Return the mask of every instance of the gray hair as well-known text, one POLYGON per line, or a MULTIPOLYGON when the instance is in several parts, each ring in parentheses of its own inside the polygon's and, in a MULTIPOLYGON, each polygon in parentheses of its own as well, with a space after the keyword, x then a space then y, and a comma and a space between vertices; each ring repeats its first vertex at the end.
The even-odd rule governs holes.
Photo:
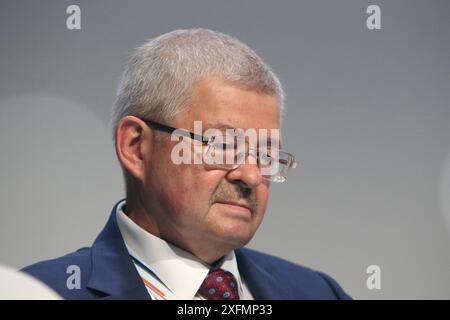
POLYGON ((281 117, 284 111, 284 94, 280 81, 271 69, 251 48, 229 35, 205 29, 189 29, 187 30, 176 30, 162 35, 150 40, 137 48, 126 67, 118 87, 117 94, 112 116, 112 121, 114 137, 119 120, 128 115, 132 115, 167 122, 187 109, 190 95, 197 81, 207 76, 215 76, 234 85, 264 93, 276 95, 281 117))

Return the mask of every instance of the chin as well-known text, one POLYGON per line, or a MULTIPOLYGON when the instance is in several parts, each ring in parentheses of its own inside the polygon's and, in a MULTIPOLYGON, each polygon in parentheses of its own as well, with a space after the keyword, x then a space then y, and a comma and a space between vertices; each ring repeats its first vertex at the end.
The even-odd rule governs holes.
POLYGON ((213 239, 229 246, 233 248, 237 248, 245 246, 253 237, 259 225, 255 220, 246 216, 244 217, 238 213, 222 210, 217 210, 211 215, 207 225, 204 226, 213 239))
POLYGON ((234 228, 236 229, 230 229, 226 230, 226 233, 223 229, 218 232, 215 232, 215 238, 221 242, 229 246, 233 249, 236 249, 245 246, 252 238, 254 233, 249 230, 238 230, 238 228, 234 228))

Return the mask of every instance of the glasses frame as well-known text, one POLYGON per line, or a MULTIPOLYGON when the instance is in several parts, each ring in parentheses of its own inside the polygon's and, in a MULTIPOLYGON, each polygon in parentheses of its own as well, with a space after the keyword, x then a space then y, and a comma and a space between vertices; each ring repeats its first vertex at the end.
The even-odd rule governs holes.
MULTIPOLYGON (((196 134, 187 130, 173 127, 168 125, 162 124, 151 119, 139 118, 141 120, 149 126, 157 130, 172 134, 173 132, 178 130, 178 134, 195 140, 200 142, 204 145, 209 146, 215 136, 209 137, 204 137, 206 136, 196 134)), ((286 177, 281 175, 283 173, 286 175, 288 171, 297 167, 297 163, 295 159, 295 156, 290 153, 283 150, 278 151, 287 155, 289 159, 287 168, 289 168, 284 172, 280 172, 278 176, 273 178, 273 179, 265 177, 265 175, 262 175, 263 179, 276 182, 284 182, 286 179, 286 177)), ((230 166, 222 166, 217 164, 213 166, 223 169, 228 170, 234 170, 238 168, 241 164, 234 164, 230 166)), ((256 155, 256 159, 258 159, 258 155, 256 155)), ((249 153, 245 156, 247 156, 251 153, 249 153)))

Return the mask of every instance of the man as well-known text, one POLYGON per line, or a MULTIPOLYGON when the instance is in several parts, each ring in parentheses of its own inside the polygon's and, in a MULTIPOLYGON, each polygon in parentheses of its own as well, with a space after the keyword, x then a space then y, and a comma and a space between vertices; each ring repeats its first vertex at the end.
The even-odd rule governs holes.
POLYGON ((250 48, 230 36, 204 29, 174 31, 155 38, 136 50, 123 75, 119 88, 113 116, 116 153, 123 170, 126 186, 126 199, 116 204, 106 226, 92 246, 60 258, 35 264, 23 269, 47 284, 66 299, 92 299, 96 298, 125 299, 344 299, 350 298, 333 279, 322 273, 255 251, 242 248, 251 240, 263 218, 267 203, 270 183, 283 182, 290 168, 295 166, 294 156, 282 150, 281 138, 278 134, 283 108, 283 92, 278 79, 270 69, 250 48), (71 265, 80 277, 66 271, 71 265), (198 132, 198 123, 204 131, 198 132))

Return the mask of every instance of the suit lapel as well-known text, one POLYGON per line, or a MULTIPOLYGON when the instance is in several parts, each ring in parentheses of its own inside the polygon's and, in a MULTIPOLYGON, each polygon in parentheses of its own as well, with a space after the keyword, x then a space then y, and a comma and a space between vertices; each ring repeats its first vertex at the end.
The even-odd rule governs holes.
POLYGON ((279 281, 270 273, 255 262, 245 249, 239 249, 235 251, 239 270, 241 276, 245 281, 246 284, 249 288, 254 298, 258 300, 302 299, 308 299, 308 295, 304 292, 295 291, 295 295, 288 290, 288 288, 282 287, 279 281))
POLYGON ((116 217, 116 204, 105 227, 95 241, 91 249, 92 269, 90 278, 87 287, 103 298, 110 299, 151 299, 134 265, 131 260, 118 227, 116 217))
POLYGON ((246 254, 244 250, 240 249, 235 251, 237 261, 240 275, 244 279, 246 284, 249 288, 254 298, 258 300, 265 300, 282 299, 280 293, 283 291, 278 286, 278 284, 272 276, 260 267, 250 258, 246 254))
MULTIPOLYGON (((100 297, 104 299, 126 299, 147 300, 151 299, 146 288, 133 263, 130 258, 129 254, 119 230, 116 218, 116 204, 105 227, 95 241, 91 249, 92 269, 89 281, 87 287, 100 297)), ((246 251, 246 249, 237 249, 235 253, 240 274, 245 281, 255 299, 267 300, 286 299, 300 299, 298 291, 294 297, 290 295, 269 272, 257 264, 246 251)), ((308 298, 306 294, 304 298, 308 298)))

